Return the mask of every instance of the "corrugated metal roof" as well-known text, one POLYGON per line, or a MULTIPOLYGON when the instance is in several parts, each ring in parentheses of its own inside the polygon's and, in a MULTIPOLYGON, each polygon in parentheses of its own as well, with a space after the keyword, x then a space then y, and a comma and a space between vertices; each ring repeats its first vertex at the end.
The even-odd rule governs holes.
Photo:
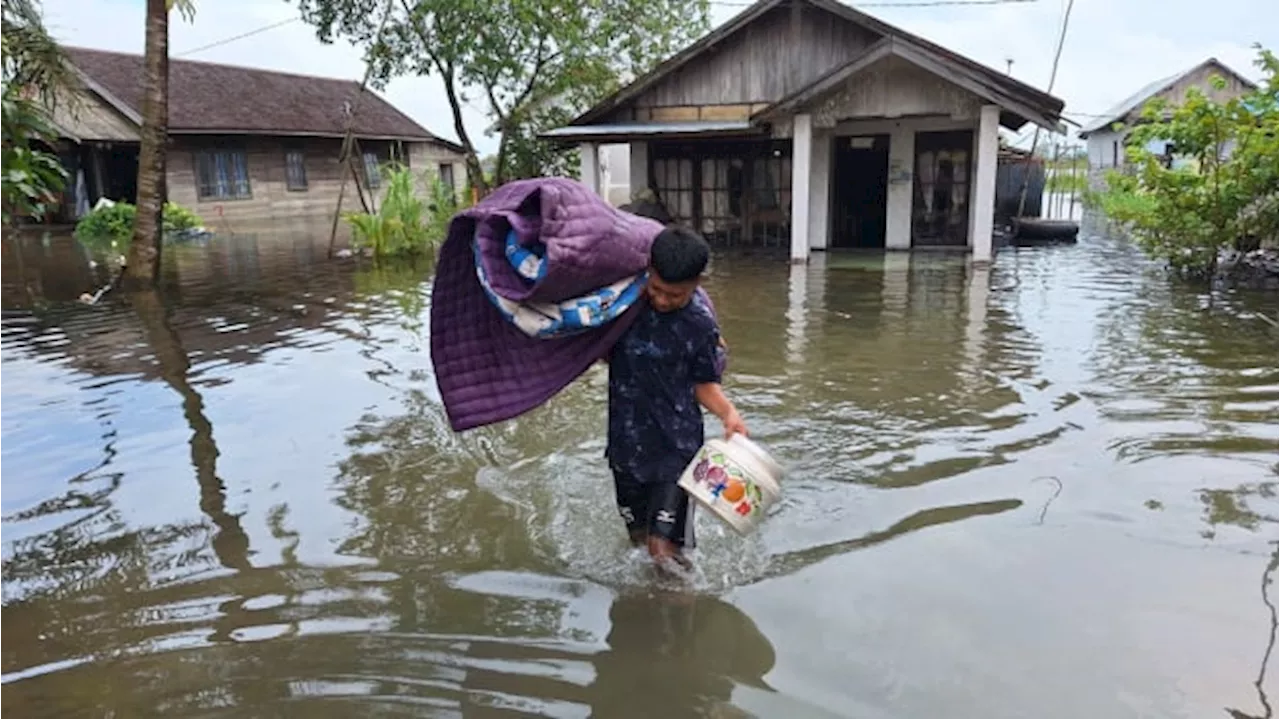
POLYGON ((1079 134, 1083 135, 1107 129, 1114 123, 1120 120, 1131 111, 1140 105, 1167 85, 1171 84, 1183 75, 1191 71, 1188 70, 1151 82, 1107 110, 1104 114, 1082 128, 1079 134))
POLYGON ((1251 81, 1227 67, 1215 58, 1210 58, 1185 70, 1152 82, 1146 85, 1114 106, 1081 129, 1079 135, 1083 137, 1095 132, 1109 129, 1111 125, 1122 120, 1126 116, 1143 106, 1150 99, 1186 76, 1207 65, 1216 65, 1240 78, 1244 82, 1252 85, 1251 81))
POLYGON ((713 133, 752 132, 760 130, 748 121, 705 121, 607 124, 572 126, 565 126, 542 133, 543 138, 567 139, 606 136, 690 135, 713 133))

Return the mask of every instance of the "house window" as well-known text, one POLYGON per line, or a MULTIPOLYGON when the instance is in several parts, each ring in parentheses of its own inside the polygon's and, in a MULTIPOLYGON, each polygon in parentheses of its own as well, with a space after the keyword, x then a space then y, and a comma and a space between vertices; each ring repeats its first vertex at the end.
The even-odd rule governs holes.
POLYGON ((762 247, 784 246, 790 235, 789 217, 791 201, 791 157, 787 143, 766 141, 714 144, 654 143, 650 151, 650 185, 661 205, 674 221, 698 230, 714 245, 742 245, 762 247))
POLYGON ((440 182, 446 187, 456 192, 456 186, 454 177, 453 166, 451 163, 440 163, 438 169, 440 182))
POLYGON ((245 152, 238 150, 217 150, 196 152, 197 194, 199 200, 223 200, 246 199, 251 197, 250 183, 245 152))
POLYGON ((1117 141, 1113 141, 1113 148, 1112 167, 1119 167, 1120 163, 1119 158, 1120 143, 1117 139, 1117 141))
POLYGON ((304 154, 300 151, 287 151, 285 155, 286 189, 290 191, 306 191, 308 187, 304 154))
POLYGON ((379 188, 381 184, 380 165, 377 154, 373 152, 364 152, 363 159, 366 184, 370 189, 375 189, 379 188))

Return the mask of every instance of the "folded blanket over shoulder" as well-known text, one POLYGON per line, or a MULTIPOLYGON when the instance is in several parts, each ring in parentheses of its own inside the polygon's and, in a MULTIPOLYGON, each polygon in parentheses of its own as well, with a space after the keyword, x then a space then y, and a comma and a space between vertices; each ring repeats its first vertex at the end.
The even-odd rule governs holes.
POLYGON ((438 387, 453 430, 460 431, 513 418, 544 403, 606 354, 634 319, 644 300, 636 301, 609 322, 552 337, 529 335, 500 311, 491 297, 519 304, 555 304, 586 296, 620 282, 630 282, 648 267, 650 244, 663 227, 659 223, 613 208, 585 185, 563 177, 516 181, 497 188, 476 205, 455 215, 439 254, 430 310, 432 363, 438 387), (541 258, 527 263, 528 256, 515 263, 508 255, 508 239, 514 232, 515 246, 541 258))
MULTIPOLYGON (((493 290, 482 259, 483 255, 478 238, 474 245, 476 272, 481 285, 490 300, 506 319, 527 335, 541 338, 564 337, 592 328, 600 327, 620 316, 641 298, 647 273, 643 271, 581 296, 558 302, 516 302, 503 297, 493 290)), ((506 238, 506 255, 513 268, 522 278, 531 283, 545 277, 548 264, 545 258, 545 246, 539 241, 532 249, 521 246, 516 232, 512 229, 506 238)))

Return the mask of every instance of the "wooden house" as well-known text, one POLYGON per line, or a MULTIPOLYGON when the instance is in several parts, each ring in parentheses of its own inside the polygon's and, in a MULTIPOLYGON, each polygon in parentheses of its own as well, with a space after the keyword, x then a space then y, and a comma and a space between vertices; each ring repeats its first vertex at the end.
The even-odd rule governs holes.
MULTIPOLYGON (((374 93, 351 81, 176 59, 170 61, 168 199, 197 211, 211 228, 223 223, 236 229, 289 221, 332 218, 338 199, 342 171, 348 174, 343 210, 360 210, 362 196, 376 204, 382 182, 378 167, 394 159, 406 163, 419 178, 419 191, 426 193, 426 179, 435 176, 460 189, 466 178, 462 147, 437 137, 374 93), (358 144, 356 182, 339 157, 348 124, 358 144)), ((83 86, 74 96, 60 99, 53 107, 53 120, 61 136, 58 151, 71 176, 61 219, 73 221, 101 198, 135 202, 144 69, 142 56, 73 47, 65 49, 83 86)))
MULTIPOLYGON (((1243 95, 1256 88, 1254 83, 1215 58, 1210 58, 1193 67, 1148 84, 1084 126, 1078 136, 1086 141, 1090 185, 1100 188, 1106 171, 1126 167, 1125 140, 1133 125, 1140 121, 1142 113, 1148 103, 1154 100, 1163 100, 1173 104, 1181 103, 1190 89, 1196 88, 1213 100, 1221 102, 1243 95), (1212 79, 1215 75, 1222 78, 1225 86, 1219 88, 1214 86, 1212 79)), ((1148 144, 1147 151, 1170 158, 1173 154, 1170 143, 1156 140, 1148 144)))
POLYGON ((896 249, 966 247, 978 261, 991 259, 999 126, 1017 130, 1030 122, 1060 132, 1062 100, 833 0, 762 0, 564 126, 543 134, 546 138, 582 147, 584 182, 599 184, 599 144, 628 143, 631 188, 652 187, 674 215, 719 244, 786 247, 794 261, 805 261, 811 250, 851 247, 896 249))

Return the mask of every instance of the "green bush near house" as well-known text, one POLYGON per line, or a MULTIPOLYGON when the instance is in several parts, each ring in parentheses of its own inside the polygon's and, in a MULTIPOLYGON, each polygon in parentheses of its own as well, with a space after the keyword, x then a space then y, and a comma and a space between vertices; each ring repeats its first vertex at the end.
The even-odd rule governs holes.
MULTIPOLYGON (((1163 261, 1180 274, 1204 279, 1215 275, 1222 250, 1275 245, 1278 221, 1278 103, 1277 56, 1256 45, 1264 80, 1254 92, 1223 102, 1215 102, 1194 87, 1177 107, 1157 100, 1146 107, 1141 121, 1126 138, 1129 172, 1109 172, 1105 191, 1087 194, 1087 202, 1130 231, 1140 246, 1152 257, 1163 261), (1153 139, 1172 143, 1179 162, 1171 162, 1144 149, 1153 139)), ((1214 77, 1215 86, 1222 87, 1223 80, 1214 77)))
MULTIPOLYGON (((83 243, 122 254, 127 250, 131 240, 137 211, 135 206, 129 203, 118 202, 96 208, 79 220, 75 229, 75 236, 83 243)), ((163 218, 165 232, 175 232, 197 228, 202 225, 202 219, 194 212, 178 204, 170 202, 165 204, 163 218)))
POLYGON ((445 185, 433 176, 427 178, 430 185, 429 199, 422 199, 415 190, 413 175, 408 168, 398 164, 390 164, 383 169, 386 192, 376 213, 347 213, 343 216, 351 226, 354 234, 353 243, 355 249, 368 250, 374 257, 408 256, 424 254, 433 250, 443 241, 451 218, 462 207, 454 188, 445 185))

